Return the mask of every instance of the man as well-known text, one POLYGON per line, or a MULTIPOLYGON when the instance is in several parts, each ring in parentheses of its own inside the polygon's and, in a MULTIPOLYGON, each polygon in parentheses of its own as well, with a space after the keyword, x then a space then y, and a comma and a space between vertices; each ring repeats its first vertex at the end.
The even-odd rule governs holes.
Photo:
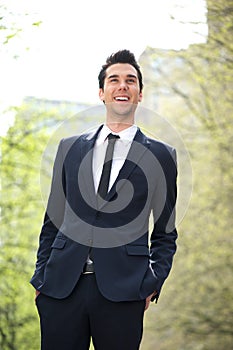
POLYGON ((88 350, 91 336, 96 350, 139 350, 143 328, 143 316, 151 301, 158 299, 162 286, 170 271, 176 247, 177 232, 174 225, 176 194, 176 159, 175 150, 169 146, 145 136, 135 124, 135 111, 142 98, 143 85, 141 72, 133 54, 124 49, 110 56, 102 67, 99 76, 99 95, 106 108, 106 122, 93 132, 61 140, 55 160, 50 196, 41 233, 35 273, 30 281, 36 290, 36 299, 41 325, 41 341, 43 350, 88 350), (148 248, 148 224, 151 211, 154 218, 154 226, 150 236, 150 244, 148 248))

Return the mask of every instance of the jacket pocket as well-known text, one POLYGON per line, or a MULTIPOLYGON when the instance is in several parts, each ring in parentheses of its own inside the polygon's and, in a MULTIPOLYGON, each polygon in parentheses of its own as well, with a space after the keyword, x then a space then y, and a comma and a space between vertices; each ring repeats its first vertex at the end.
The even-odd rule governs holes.
POLYGON ((147 246, 139 245, 126 245, 126 248, 128 255, 134 255, 149 256, 149 250, 147 246))
POLYGON ((60 238, 62 237, 59 237, 55 238, 55 239, 51 247, 52 248, 59 249, 63 249, 66 243, 66 239, 60 238))

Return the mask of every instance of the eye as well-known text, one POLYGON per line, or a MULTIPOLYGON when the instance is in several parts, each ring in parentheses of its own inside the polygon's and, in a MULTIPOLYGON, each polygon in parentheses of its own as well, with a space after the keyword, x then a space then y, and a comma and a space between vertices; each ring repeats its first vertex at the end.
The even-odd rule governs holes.
POLYGON ((127 82, 133 84, 131 83, 136 83, 136 80, 133 78, 129 78, 127 81, 127 82))

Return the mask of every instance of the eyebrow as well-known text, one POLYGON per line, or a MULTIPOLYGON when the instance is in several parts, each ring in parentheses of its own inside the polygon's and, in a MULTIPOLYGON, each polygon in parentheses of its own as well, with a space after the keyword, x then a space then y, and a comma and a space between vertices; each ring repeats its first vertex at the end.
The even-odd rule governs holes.
MULTIPOLYGON (((107 77, 107 79, 109 79, 119 77, 119 75, 117 74, 113 74, 107 77)), ((129 74, 128 73, 127 78, 133 78, 137 79, 137 76, 133 74, 129 74)))

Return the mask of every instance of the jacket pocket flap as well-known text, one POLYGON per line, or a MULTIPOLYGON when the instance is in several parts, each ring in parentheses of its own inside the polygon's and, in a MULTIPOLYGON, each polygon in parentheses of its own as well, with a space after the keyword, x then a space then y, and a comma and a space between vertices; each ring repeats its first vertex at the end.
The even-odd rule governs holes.
POLYGON ((147 246, 135 245, 126 245, 126 249, 128 254, 131 255, 140 255, 149 256, 149 250, 147 246))
POLYGON ((61 238, 56 238, 53 243, 51 247, 52 248, 60 249, 64 248, 65 244, 66 244, 66 240, 61 238))

